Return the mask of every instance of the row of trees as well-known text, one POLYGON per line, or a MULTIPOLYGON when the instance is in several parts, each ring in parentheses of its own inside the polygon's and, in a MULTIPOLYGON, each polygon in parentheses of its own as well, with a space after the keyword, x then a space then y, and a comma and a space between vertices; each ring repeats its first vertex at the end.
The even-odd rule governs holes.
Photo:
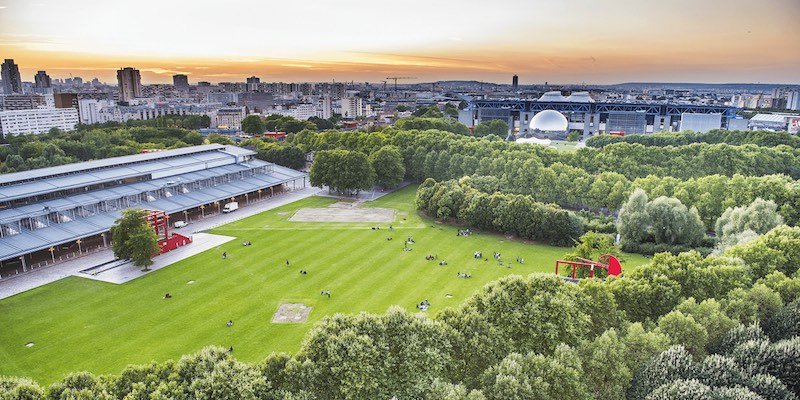
MULTIPOLYGON (((321 149, 344 149, 357 150, 369 154, 388 144, 396 145, 404 156, 407 178, 421 181, 427 178, 439 180, 458 179, 466 175, 489 176, 495 182, 491 186, 506 192, 528 195, 537 201, 556 204, 569 209, 618 210, 635 188, 642 188, 652 197, 664 196, 677 198, 686 206, 696 208, 707 229, 712 230, 716 221, 728 207, 748 205, 758 197, 776 202, 779 212, 788 224, 795 224, 800 218, 800 188, 791 177, 784 175, 753 176, 717 174, 686 179, 654 175, 632 179, 621 173, 611 171, 599 172, 570 164, 571 156, 537 146, 521 146, 498 140, 480 140, 439 131, 411 132, 386 129, 380 132, 300 132, 291 142, 307 151, 321 149)), ((630 161, 647 165, 648 158, 637 159, 630 161)))
POLYGON ((785 174, 795 178, 800 177, 799 160, 800 150, 784 145, 770 147, 751 145, 734 146, 726 144, 697 143, 683 146, 656 147, 625 143, 611 144, 600 149, 585 147, 573 152, 563 152, 539 146, 533 146, 497 140, 487 144, 485 140, 468 136, 468 129, 462 125, 463 129, 453 129, 450 122, 442 119, 410 119, 398 121, 394 128, 386 128, 379 132, 310 132, 293 138, 295 144, 304 146, 307 151, 322 149, 341 148, 370 152, 389 143, 399 147, 407 158, 420 146, 427 152, 446 150, 450 155, 473 156, 479 159, 497 157, 506 158, 513 153, 519 161, 537 160, 547 167, 557 162, 580 168, 591 174, 606 172, 617 172, 630 179, 651 175, 668 176, 684 179, 717 174, 727 176, 738 174, 749 176, 760 176, 774 174, 785 174), (446 134, 454 131, 458 134, 446 134))
POLYGON ((251 134, 260 134, 266 131, 275 132, 297 133, 306 130, 314 131, 318 130, 335 129, 338 118, 323 119, 318 117, 312 117, 307 120, 301 120, 288 116, 284 116, 276 114, 272 114, 264 118, 258 115, 249 115, 242 120, 242 131, 251 134))
POLYGON ((606 281, 584 280, 574 286, 552 275, 508 276, 485 286, 459 307, 446 309, 432 318, 393 307, 383 314, 336 315, 323 319, 310 331, 296 355, 274 354, 257 364, 240 363, 225 349, 209 348, 178 360, 126 368, 121 374, 98 377, 87 373, 71 374, 45 390, 27 379, 0 378, 0 394, 6 399, 139 399, 320 399, 413 398, 460 400, 556 399, 659 400, 700 399, 796 399, 800 392, 800 299, 800 228, 779 227, 747 244, 730 248, 724 255, 704 257, 695 252, 677 255, 659 254, 646 265, 606 281))
POLYGON ((437 182, 429 178, 417 189, 416 208, 435 218, 452 219, 475 228, 512 234, 518 237, 564 246, 573 244, 583 233, 582 221, 573 213, 555 206, 536 202, 530 196, 498 193, 488 194, 470 187, 471 179, 467 177, 457 181, 437 182))
POLYGON ((14 136, 6 138, 7 146, 0 146, 0 173, 14 172, 59 165, 73 162, 135 154, 147 149, 169 149, 204 143, 204 137, 196 131, 192 131, 179 128, 142 126, 138 127, 107 127, 101 128, 83 126, 72 132, 63 132, 55 128, 50 130, 47 134, 14 136))
POLYGON ((403 180, 405 173, 402 156, 397 148, 393 146, 385 146, 369 156, 359 151, 339 150, 324 150, 315 153, 314 160, 309 175, 311 184, 315 186, 328 186, 331 191, 335 191, 341 194, 357 194, 362 190, 369 190, 376 184, 384 188, 393 188, 398 186, 403 180))
POLYGON ((731 145, 741 145, 750 144, 771 147, 781 145, 785 145, 795 148, 800 148, 800 138, 792 135, 785 131, 731 131, 716 129, 704 133, 692 132, 669 133, 663 132, 650 135, 635 135, 621 136, 607 135, 593 136, 586 141, 586 146, 600 148, 613 143, 635 143, 644 145, 661 147, 686 145, 694 143, 707 143, 714 144, 725 143, 731 145))

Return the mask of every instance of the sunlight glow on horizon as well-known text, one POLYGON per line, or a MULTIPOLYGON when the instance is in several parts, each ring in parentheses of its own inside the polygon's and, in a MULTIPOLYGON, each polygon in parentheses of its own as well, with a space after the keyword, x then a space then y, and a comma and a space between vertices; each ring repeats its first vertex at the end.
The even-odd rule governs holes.
POLYGON ((768 0, 757 2, 738 0, 663 0, 647 2, 624 0, 601 2, 587 0, 543 1, 505 0, 491 3, 475 0, 425 2, 414 0, 394 5, 355 0, 326 1, 310 6, 306 2, 179 0, 142 0, 122 3, 108 0, 0 0, 0 56, 16 59, 27 82, 37 70, 47 70, 55 79, 73 75, 113 82, 116 69, 127 65, 141 69, 145 83, 171 82, 171 74, 186 73, 192 81, 239 81, 253 74, 265 81, 381 81, 387 76, 415 76, 418 80, 463 79, 505 82, 518 73, 521 83, 558 82, 612 83, 634 81, 693 82, 748 82, 799 83, 800 75, 800 26, 796 22, 800 7, 798 0, 768 0))

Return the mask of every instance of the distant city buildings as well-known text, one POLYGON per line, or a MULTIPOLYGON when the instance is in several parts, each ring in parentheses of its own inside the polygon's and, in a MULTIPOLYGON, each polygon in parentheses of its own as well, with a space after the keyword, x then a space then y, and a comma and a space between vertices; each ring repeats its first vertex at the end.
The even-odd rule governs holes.
POLYGON ((177 75, 173 75, 173 85, 176 90, 184 91, 188 91, 190 87, 188 80, 188 76, 184 74, 175 74, 177 75))
POLYGON ((126 67, 117 71, 117 76, 119 96, 119 101, 128 102, 142 95, 140 71, 131 67, 126 67))
POLYGON ((3 89, 5 94, 23 93, 22 79, 21 78, 18 65, 14 63, 14 59, 5 59, 0 68, 0 73, 3 84, 3 89))

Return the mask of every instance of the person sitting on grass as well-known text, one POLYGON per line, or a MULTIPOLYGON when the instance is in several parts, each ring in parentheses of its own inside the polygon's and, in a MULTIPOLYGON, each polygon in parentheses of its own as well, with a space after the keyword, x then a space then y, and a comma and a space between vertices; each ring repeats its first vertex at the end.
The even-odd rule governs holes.
POLYGON ((227 253, 225 252, 222 253, 222 258, 225 259, 227 259, 227 253))
POLYGON ((231 320, 229 320, 226 325, 229 327, 232 327, 233 325, 233 321, 231 320))
POLYGON ((171 299, 172 297, 170 293, 166 293, 164 297, 166 299, 171 299))

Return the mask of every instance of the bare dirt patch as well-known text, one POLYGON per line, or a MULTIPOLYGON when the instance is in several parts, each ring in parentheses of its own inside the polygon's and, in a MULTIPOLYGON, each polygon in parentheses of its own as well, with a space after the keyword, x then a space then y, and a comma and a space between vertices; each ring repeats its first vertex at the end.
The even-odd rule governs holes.
POLYGON ((395 221, 395 210, 383 208, 363 208, 341 207, 330 207, 326 208, 304 208, 297 211, 289 220, 297 222, 365 222, 386 223, 395 221))
POLYGON ((274 315, 272 321, 274 323, 305 323, 312 309, 312 307, 299 303, 287 303, 285 304, 281 304, 274 315))

